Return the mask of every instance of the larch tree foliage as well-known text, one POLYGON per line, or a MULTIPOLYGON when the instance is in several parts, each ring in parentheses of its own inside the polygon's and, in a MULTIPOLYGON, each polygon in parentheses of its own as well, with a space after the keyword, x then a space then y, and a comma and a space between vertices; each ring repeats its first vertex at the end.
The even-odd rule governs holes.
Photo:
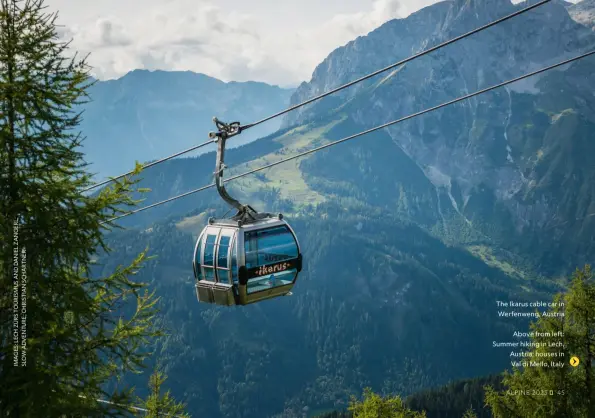
POLYGON ((139 398, 137 403, 143 407, 146 411, 145 418, 153 418, 176 417, 187 418, 190 416, 184 413, 184 405, 176 402, 168 391, 163 394, 161 393, 163 384, 167 378, 163 372, 157 368, 149 379, 149 387, 150 391, 148 397, 144 400, 139 398))
POLYGON ((477 416, 475 412, 472 408, 469 408, 464 414, 462 418, 477 418, 477 416))
POLYGON ((130 279, 142 266, 147 254, 142 252, 128 267, 120 267, 108 277, 92 277, 90 270, 98 254, 110 253, 103 240, 104 233, 115 226, 110 219, 137 203, 132 197, 136 182, 129 178, 118 181, 94 196, 83 193, 92 180, 79 149, 83 138, 77 130, 81 117, 81 105, 88 100, 87 91, 92 82, 86 61, 70 53, 68 44, 60 40, 56 28, 56 14, 46 12, 43 0, 0 0, 0 214, 0 314, 0 415, 4 417, 97 417, 130 415, 129 408, 116 409, 95 399, 102 399, 125 405, 133 401, 131 389, 106 389, 114 378, 130 371, 139 372, 148 354, 149 341, 161 333, 154 326, 157 299, 141 284, 130 279))
POLYGON ((586 418, 595 417, 595 376, 593 365, 595 358, 595 283, 590 266, 586 265, 584 269, 576 271, 567 292, 556 296, 553 307, 549 308, 549 315, 540 316, 532 325, 531 329, 533 333, 531 340, 535 345, 527 359, 526 367, 514 368, 511 373, 505 372, 503 382, 507 390, 499 392, 490 387, 486 387, 486 404, 490 407, 495 418, 586 418), (543 367, 539 362, 557 361, 564 362, 562 367, 543 367), (577 357, 580 363, 576 367, 569 364, 572 357, 577 357), (550 357, 547 353, 564 353, 562 358, 550 357), (563 342, 563 347, 549 346, 557 341, 563 342), (530 362, 535 362, 532 368, 530 362))
POLYGON ((348 410, 352 413, 354 418, 426 418, 425 412, 419 412, 413 411, 406 407, 402 399, 398 396, 393 396, 383 397, 373 392, 370 388, 366 388, 363 395, 363 399, 360 401, 352 397, 348 410))

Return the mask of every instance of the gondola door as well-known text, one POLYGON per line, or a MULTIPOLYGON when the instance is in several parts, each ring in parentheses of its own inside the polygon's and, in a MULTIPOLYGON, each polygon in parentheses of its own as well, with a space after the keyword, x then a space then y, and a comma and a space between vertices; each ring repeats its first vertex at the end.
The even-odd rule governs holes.
POLYGON ((232 245, 234 241, 235 229, 231 228, 213 227, 207 227, 205 231, 201 242, 202 250, 200 267, 202 280, 198 281, 199 291, 202 287, 207 296, 199 297, 199 300, 216 304, 230 306, 235 304, 235 298, 231 278, 232 254, 233 256, 232 245))
POLYGON ((215 258, 216 264, 216 277, 217 283, 227 286, 232 286, 232 277, 231 273, 233 252, 232 251, 232 243, 234 242, 235 230, 231 229, 222 228, 217 241, 215 258))

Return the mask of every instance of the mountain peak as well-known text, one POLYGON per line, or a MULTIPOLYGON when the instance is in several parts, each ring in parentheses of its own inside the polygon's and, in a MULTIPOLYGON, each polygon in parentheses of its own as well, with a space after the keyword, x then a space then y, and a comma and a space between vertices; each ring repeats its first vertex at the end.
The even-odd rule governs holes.
POLYGON ((448 25, 460 20, 469 21, 475 21, 479 20, 482 23, 487 23, 511 13, 515 7, 510 0, 452 0, 450 9, 445 22, 448 25))
MULTIPOLYGON (((470 28, 485 24, 502 18, 514 12, 531 5, 537 3, 537 0, 528 0, 514 5, 510 0, 450 0, 451 7, 445 20, 445 27, 459 25, 470 28)), ((541 21, 540 25, 549 26, 550 24, 561 25, 567 24, 570 21, 567 10, 574 5, 564 0, 554 0, 549 3, 532 10, 526 15, 519 19, 541 21), (544 20, 550 21, 547 24, 544 20)), ((595 2, 595 0, 584 0, 584 3, 595 2)))
POLYGON ((478 12, 483 11, 491 11, 495 9, 506 7, 511 8, 512 4, 510 0, 491 0, 487 1, 483 0, 450 0, 454 8, 462 11, 465 10, 469 10, 478 12))
POLYGON ((129 78, 140 79, 153 78, 151 79, 160 78, 185 77, 189 77, 197 79, 201 79, 210 80, 220 82, 222 81, 220 80, 202 73, 199 73, 188 70, 184 71, 178 71, 162 70, 158 69, 154 70, 150 69, 135 69, 130 71, 121 77, 121 79, 129 78))

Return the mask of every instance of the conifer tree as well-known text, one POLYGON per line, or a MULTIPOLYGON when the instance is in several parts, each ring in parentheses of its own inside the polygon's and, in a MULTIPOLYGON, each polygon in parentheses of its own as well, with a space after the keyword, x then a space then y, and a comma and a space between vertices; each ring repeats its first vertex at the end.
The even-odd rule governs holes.
POLYGON ((150 393, 146 400, 137 400, 143 405, 142 407, 147 410, 145 417, 148 418, 181 417, 186 418, 190 416, 184 413, 184 405, 175 401, 171 396, 169 390, 165 394, 161 394, 161 387, 167 378, 163 372, 157 368, 150 377, 149 384, 150 393))
POLYGON ((477 418, 477 416, 473 409, 471 408, 469 408, 465 413, 462 418, 477 418))
POLYGON ((365 388, 362 401, 352 398, 350 405, 348 410, 352 412, 354 418, 426 418, 425 412, 419 412, 413 411, 406 407, 400 396, 394 396, 382 397, 374 392, 369 388, 365 388))
POLYGON ((107 390, 109 380, 130 371, 138 371, 149 354, 147 342, 161 333, 153 327, 157 299, 143 285, 130 279, 142 266, 147 254, 142 252, 128 267, 120 267, 108 277, 93 277, 90 270, 99 252, 110 253, 103 240, 105 231, 114 227, 111 218, 137 203, 131 198, 136 182, 126 177, 92 197, 84 193, 92 180, 80 151, 82 136, 77 130, 81 117, 80 107, 87 99, 87 91, 92 82, 86 61, 70 53, 68 43, 61 42, 56 31, 56 14, 46 13, 43 0, 0 0, 0 214, 0 401, 0 415, 4 417, 97 417, 130 415, 127 409, 115 409, 95 399, 104 399, 119 404, 130 404, 132 396, 131 390, 107 390), (137 302, 130 315, 124 315, 131 307, 130 302, 137 302))
POLYGON ((533 336, 531 340, 535 345, 526 361, 527 365, 504 374, 503 384, 508 388, 500 393, 490 387, 486 387, 486 403, 490 407, 495 418, 583 418, 595 416, 593 403, 595 398, 593 364, 595 356, 595 284, 590 266, 586 265, 583 270, 576 270, 567 293, 554 297, 554 306, 550 308, 547 315, 542 315, 532 325, 533 336), (551 367, 551 359, 563 361, 563 367, 551 367), (571 357, 578 357, 580 362, 576 368, 570 364, 571 357), (547 353, 561 353, 562 357, 546 357, 547 353), (563 343, 563 347, 549 346, 557 340, 563 343), (550 367, 543 367, 539 364, 544 361, 550 363, 550 367))
POLYGON ((578 366, 570 368, 569 380, 572 384, 571 390, 577 390, 573 394, 573 404, 578 398, 580 406, 575 411, 589 417, 595 417, 595 371, 594 367, 595 359, 595 280, 590 266, 588 265, 582 270, 576 270, 572 283, 566 298, 568 328, 572 331, 569 335, 569 344, 572 356, 576 356, 580 362, 578 366))

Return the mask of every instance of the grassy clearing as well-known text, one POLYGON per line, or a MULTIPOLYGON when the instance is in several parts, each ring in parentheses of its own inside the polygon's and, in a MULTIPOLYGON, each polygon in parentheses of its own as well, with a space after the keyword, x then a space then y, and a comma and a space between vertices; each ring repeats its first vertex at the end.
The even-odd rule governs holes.
POLYGON ((494 255, 493 251, 490 247, 479 245, 474 245, 470 246, 465 247, 470 253, 479 258, 491 267, 497 268, 506 274, 511 277, 520 279, 524 280, 527 279, 527 275, 522 271, 516 268, 511 264, 505 260, 499 259, 494 255))
MULTIPOLYGON (((249 199, 250 195, 266 188, 276 188, 280 190, 281 198, 294 201, 298 206, 310 204, 315 205, 325 201, 325 197, 309 188, 303 177, 299 167, 301 162, 309 156, 289 161, 262 171, 254 175, 247 176, 234 181, 231 188, 249 199)), ((264 156, 244 164, 238 168, 238 173, 266 165, 271 164, 314 147, 328 142, 324 135, 343 119, 338 119, 324 126, 308 130, 308 126, 299 126, 274 140, 284 146, 281 150, 264 156)))
POLYGON ((559 119, 565 116, 576 113, 574 110, 575 109, 568 108, 570 109, 566 109, 561 112, 557 114, 552 114, 551 117, 551 122, 554 123, 558 122, 559 119))

